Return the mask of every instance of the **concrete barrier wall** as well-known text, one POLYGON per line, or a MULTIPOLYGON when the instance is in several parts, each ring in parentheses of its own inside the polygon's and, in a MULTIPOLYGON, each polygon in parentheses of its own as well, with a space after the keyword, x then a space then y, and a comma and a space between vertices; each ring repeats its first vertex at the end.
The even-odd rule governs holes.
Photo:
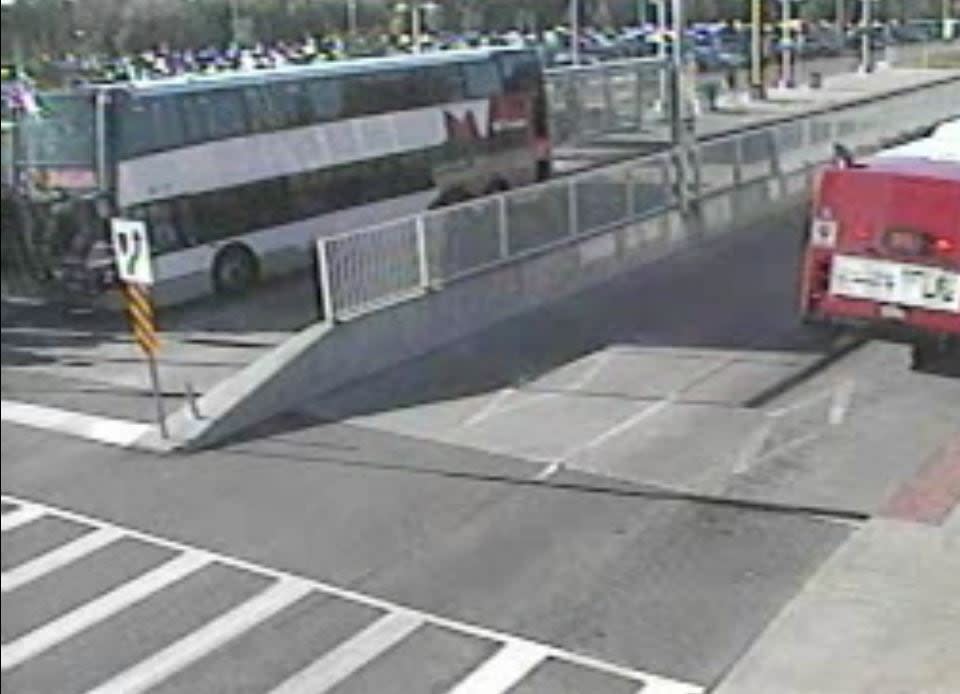
POLYGON ((337 325, 318 324, 297 335, 206 394, 198 403, 203 419, 194 419, 186 410, 176 414, 168 421, 173 439, 186 449, 213 446, 309 398, 330 392, 477 333, 501 321, 531 311, 713 237, 732 232, 804 199, 806 174, 794 175, 793 196, 781 196, 779 185, 770 186, 766 180, 704 199, 701 214, 685 218, 673 210, 614 230, 540 252, 519 262, 498 267, 448 285, 443 289, 337 325))

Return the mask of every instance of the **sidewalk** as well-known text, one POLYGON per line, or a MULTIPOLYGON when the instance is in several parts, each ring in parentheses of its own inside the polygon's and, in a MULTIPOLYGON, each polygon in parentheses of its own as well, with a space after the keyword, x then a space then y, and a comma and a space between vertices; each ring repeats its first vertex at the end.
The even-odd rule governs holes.
POLYGON ((896 498, 888 512, 898 518, 877 518, 856 532, 771 624, 715 690, 716 694, 954 694, 960 690, 960 514, 956 499, 960 492, 960 439, 936 469, 938 479, 924 481, 910 489, 913 505, 896 498), (931 503, 942 506, 946 494, 954 510, 938 524, 918 522, 907 518, 910 507, 917 518, 923 517, 931 503))
MULTIPOLYGON (((716 137, 731 132, 813 112, 878 97, 888 93, 917 87, 953 77, 958 80, 958 93, 960 93, 960 70, 908 68, 890 68, 867 74, 845 73, 825 77, 821 90, 804 86, 793 89, 771 89, 766 100, 749 100, 742 94, 721 94, 716 111, 704 110, 695 120, 696 135, 700 138, 716 137)), ((555 152, 558 173, 566 174, 641 156, 668 148, 671 139, 670 124, 659 115, 651 113, 642 129, 635 132, 613 133, 576 146, 559 147, 555 152)))

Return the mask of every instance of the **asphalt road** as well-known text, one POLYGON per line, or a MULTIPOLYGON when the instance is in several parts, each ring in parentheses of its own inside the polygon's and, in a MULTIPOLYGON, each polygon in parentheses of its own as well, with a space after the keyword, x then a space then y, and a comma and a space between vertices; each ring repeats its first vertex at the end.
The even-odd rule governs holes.
POLYGON ((810 332, 797 323, 793 309, 801 214, 797 212, 691 251, 326 399, 309 403, 221 450, 169 459, 108 448, 2 424, 3 692, 79 692, 114 678, 113 684, 162 682, 162 692, 265 692, 314 663, 336 692, 446 691, 470 677, 494 677, 522 692, 569 692, 690 691, 716 683, 822 564, 865 519, 877 514, 960 432, 960 383, 955 365, 943 363, 932 373, 911 373, 905 347, 810 332), (50 552, 79 541, 86 552, 70 563, 50 552))

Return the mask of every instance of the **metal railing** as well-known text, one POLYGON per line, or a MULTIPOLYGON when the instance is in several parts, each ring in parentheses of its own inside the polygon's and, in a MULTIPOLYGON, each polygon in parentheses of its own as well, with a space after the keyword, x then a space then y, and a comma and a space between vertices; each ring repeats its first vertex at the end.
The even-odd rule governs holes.
POLYGON ((635 131, 642 127, 648 115, 655 107, 660 95, 660 81, 666 64, 658 58, 640 58, 585 66, 546 70, 546 86, 551 122, 551 131, 555 144, 562 145, 582 142, 601 135, 635 131))
MULTIPOLYGON (((678 209, 675 152, 667 152, 393 221, 348 234, 321 239, 321 271, 327 319, 346 320, 429 291, 440 290, 447 283, 521 257, 678 209)), ((694 158, 696 165, 694 200, 700 201, 759 181, 778 181, 831 159, 836 141, 856 149, 876 146, 960 113, 960 80, 915 91, 712 139, 697 146, 694 158)))

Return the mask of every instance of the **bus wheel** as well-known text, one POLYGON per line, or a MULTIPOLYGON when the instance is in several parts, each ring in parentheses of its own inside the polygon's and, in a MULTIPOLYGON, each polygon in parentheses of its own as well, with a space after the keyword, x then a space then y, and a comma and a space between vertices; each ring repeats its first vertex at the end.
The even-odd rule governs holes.
POLYGON ((241 294, 248 290, 257 282, 259 275, 259 269, 256 257, 247 247, 239 245, 233 245, 225 248, 218 254, 213 270, 213 276, 214 286, 217 292, 223 294, 241 294))

